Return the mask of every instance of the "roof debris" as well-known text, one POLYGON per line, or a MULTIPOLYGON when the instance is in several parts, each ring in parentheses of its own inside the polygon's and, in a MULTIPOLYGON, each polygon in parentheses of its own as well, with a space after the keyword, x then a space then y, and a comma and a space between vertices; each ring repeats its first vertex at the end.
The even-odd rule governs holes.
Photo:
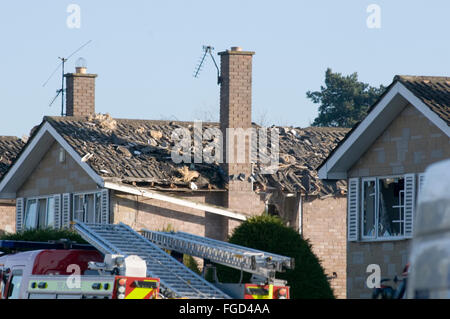
MULTIPOLYGON (((171 151, 176 141, 172 141, 172 132, 178 128, 186 128, 193 134, 193 122, 116 119, 105 116, 94 116, 89 118, 83 117, 44 117, 82 158, 88 153, 96 154, 90 158, 88 163, 98 174, 116 182, 139 184, 141 187, 209 190, 225 190, 227 186, 226 178, 219 164, 206 162, 187 165, 183 163, 177 164, 172 160, 171 151), (102 120, 115 125, 107 126, 100 124, 102 120)), ((258 161, 254 166, 254 175, 236 174, 235 179, 253 181, 255 191, 264 191, 275 189, 285 192, 301 192, 305 194, 323 196, 330 194, 342 195, 347 191, 345 181, 322 181, 318 178, 316 168, 346 133, 349 129, 311 127, 307 128, 277 127, 279 131, 279 164, 271 166, 275 169, 273 174, 266 174, 268 166, 258 161)), ((219 123, 202 123, 203 130, 219 128, 219 123)), ((211 139, 203 139, 203 147, 211 146, 211 139)), ((194 159, 194 148, 190 147, 191 159, 194 159)))
POLYGON ((97 114, 91 115, 88 118, 88 122, 92 124, 98 125, 102 130, 107 131, 113 131, 117 128, 117 123, 108 113, 104 114, 99 114, 101 113, 97 114))

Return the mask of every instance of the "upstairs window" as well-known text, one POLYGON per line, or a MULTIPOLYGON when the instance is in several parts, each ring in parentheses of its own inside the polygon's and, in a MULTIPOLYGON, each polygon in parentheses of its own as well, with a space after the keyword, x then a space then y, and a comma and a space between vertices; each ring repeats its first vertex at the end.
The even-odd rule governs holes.
POLYGON ((375 239, 403 237, 405 233, 404 221, 405 207, 404 201, 405 199, 405 183, 403 175, 398 177, 372 178, 367 178, 362 180, 362 205, 362 239, 375 239))

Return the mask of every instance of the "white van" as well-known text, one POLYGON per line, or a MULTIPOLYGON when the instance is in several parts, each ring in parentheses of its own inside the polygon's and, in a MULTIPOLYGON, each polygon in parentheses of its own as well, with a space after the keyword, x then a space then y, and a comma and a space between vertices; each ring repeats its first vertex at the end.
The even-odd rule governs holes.
POLYGON ((415 225, 414 236, 412 242, 410 257, 410 265, 407 288, 407 298, 424 299, 450 298, 450 160, 446 160, 429 166, 426 171, 424 180, 419 194, 415 225))

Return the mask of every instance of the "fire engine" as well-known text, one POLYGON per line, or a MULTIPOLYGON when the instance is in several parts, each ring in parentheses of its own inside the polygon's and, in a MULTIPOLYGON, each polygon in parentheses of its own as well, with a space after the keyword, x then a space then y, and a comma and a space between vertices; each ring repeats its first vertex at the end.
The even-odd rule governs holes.
MULTIPOLYGON (((41 249, 17 253, 0 257, 0 299, 93 299, 97 298, 108 299, 150 299, 157 298, 159 291, 159 279, 146 277, 146 264, 140 257, 133 255, 125 257, 121 255, 107 255, 103 258, 101 253, 88 247, 84 247, 77 249, 41 249)), ((0 241, 1 246, 13 249, 22 248, 53 247, 50 243, 10 241, 0 241)))
POLYGON ((0 281, 2 298, 95 298, 141 299, 162 298, 216 299, 289 299, 289 289, 286 282, 275 278, 275 273, 294 268, 294 260, 291 258, 182 232, 157 232, 143 229, 140 233, 125 224, 89 224, 76 221, 72 227, 91 245, 72 245, 71 249, 48 249, 45 243, 27 243, 30 247, 43 249, 0 257, 0 281), (220 283, 214 274, 214 282, 207 281, 204 277, 208 268, 215 270, 211 263, 220 264, 253 274, 251 283, 220 283), (181 256, 185 254, 204 259, 204 271, 202 276, 189 269, 173 256, 175 254, 181 256), (74 268, 81 276, 73 277, 74 268), (171 251, 173 255, 167 254, 167 249, 171 251))

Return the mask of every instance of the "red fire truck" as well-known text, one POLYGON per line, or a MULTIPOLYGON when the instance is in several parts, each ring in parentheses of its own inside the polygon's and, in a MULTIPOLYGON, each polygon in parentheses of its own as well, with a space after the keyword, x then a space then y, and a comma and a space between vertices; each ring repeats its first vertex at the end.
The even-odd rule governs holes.
MULTIPOLYGON (((125 258, 119 255, 103 255, 96 250, 88 249, 40 249, 10 254, 0 257, 0 299, 93 299, 97 298, 112 299, 153 299, 158 297, 159 289, 159 278, 146 278, 146 266, 144 261, 137 256, 132 255, 125 258)), ((27 245, 37 247, 41 244, 46 247, 52 244, 44 243, 30 243, 7 241, 7 247, 19 246, 23 248, 27 245)))

